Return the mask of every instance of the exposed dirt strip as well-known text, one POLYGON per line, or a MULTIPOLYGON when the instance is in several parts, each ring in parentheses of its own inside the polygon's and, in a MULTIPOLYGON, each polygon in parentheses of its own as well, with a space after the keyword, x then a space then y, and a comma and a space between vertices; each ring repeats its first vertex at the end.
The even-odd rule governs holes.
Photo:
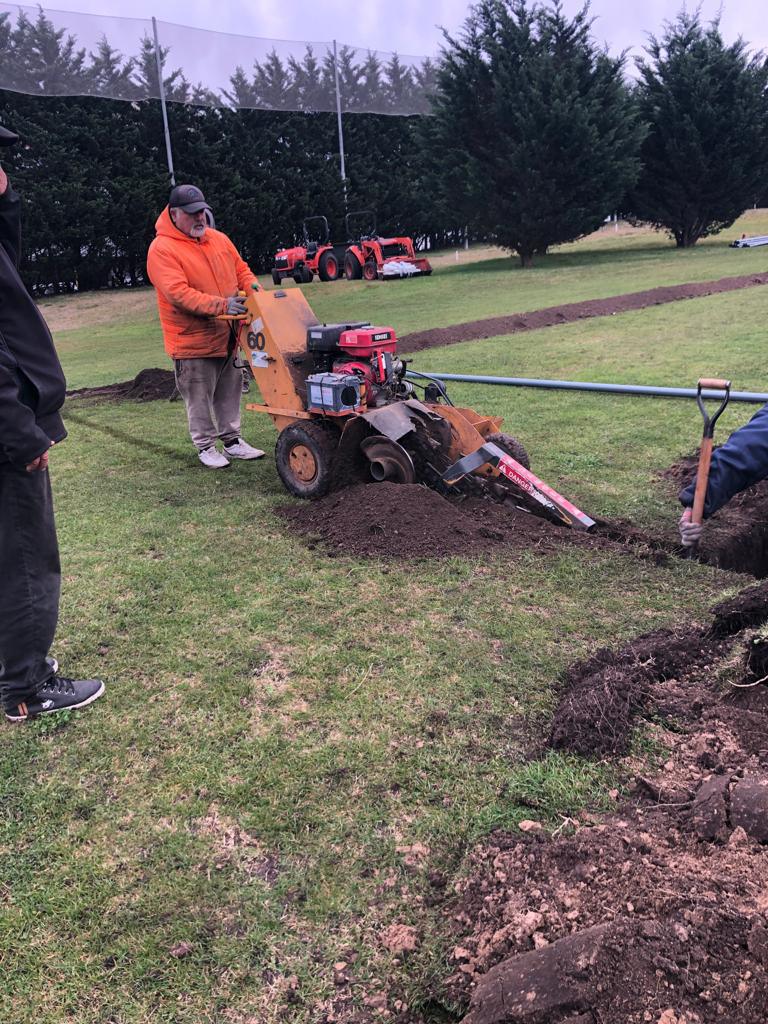
POLYGON ((399 338, 399 349, 406 354, 441 346, 540 329, 580 320, 610 315, 678 301, 768 284, 768 273, 763 273, 721 278, 717 280, 668 286, 601 299, 588 300, 526 312, 479 320, 407 334, 399 338))

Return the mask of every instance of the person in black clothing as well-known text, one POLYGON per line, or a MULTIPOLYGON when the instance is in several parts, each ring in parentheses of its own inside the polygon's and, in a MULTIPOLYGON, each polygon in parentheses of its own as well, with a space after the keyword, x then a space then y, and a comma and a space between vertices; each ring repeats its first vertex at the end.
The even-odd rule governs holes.
MULTIPOLYGON (((733 432, 725 443, 713 452, 704 505, 704 520, 726 504, 735 495, 750 486, 768 477, 768 405, 764 405, 744 426, 733 432)), ((687 547, 697 546, 702 533, 702 524, 691 523, 696 479, 679 493, 679 500, 685 509, 679 521, 679 528, 682 544, 687 547)))
MULTIPOLYGON (((49 449, 67 436, 59 411, 65 398, 65 379, 47 325, 25 288, 18 273, 20 249, 20 202, 0 165, 0 700, 7 719, 16 722, 65 709, 85 707, 102 695, 105 686, 100 679, 76 680, 58 675, 58 662, 48 654, 57 626, 60 586, 60 565, 48 469, 49 449)), ((0 147, 12 146, 19 137, 0 125, 0 147)))

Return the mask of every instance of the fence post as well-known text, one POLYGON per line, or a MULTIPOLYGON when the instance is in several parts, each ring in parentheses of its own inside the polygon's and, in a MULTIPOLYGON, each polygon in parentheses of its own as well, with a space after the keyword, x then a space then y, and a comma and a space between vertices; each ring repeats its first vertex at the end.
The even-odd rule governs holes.
POLYGON ((158 35, 156 18, 153 16, 152 21, 156 62, 157 69, 159 93, 161 105, 165 139, 166 150, 168 169, 172 186, 176 185, 168 120, 167 113, 162 64, 158 35))
POLYGON ((340 163, 341 176, 343 188, 345 213, 347 208, 347 188, 345 167, 344 143, 342 117, 341 98, 337 53, 337 43, 334 38, 333 43, 334 73, 339 143, 340 163))

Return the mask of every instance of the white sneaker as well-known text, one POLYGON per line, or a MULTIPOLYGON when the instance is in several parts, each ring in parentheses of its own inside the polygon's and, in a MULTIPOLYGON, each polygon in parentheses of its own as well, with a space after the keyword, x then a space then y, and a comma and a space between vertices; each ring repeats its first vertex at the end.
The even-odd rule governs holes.
POLYGON ((231 458, 246 460, 251 460, 260 458, 264 456, 265 452, 246 443, 242 438, 238 438, 234 443, 224 446, 224 452, 231 458))
POLYGON ((225 468, 230 465, 229 460, 213 446, 199 452, 199 458, 202 464, 209 468, 225 468))

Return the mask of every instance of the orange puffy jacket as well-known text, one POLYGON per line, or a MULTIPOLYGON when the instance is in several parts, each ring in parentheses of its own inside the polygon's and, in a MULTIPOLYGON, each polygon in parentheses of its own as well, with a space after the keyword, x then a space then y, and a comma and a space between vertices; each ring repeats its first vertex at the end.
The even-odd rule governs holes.
POLYGON ((256 279, 228 236, 209 227, 201 240, 193 239, 182 232, 172 223, 167 206, 156 221, 156 236, 149 248, 147 259, 148 276, 156 289, 160 319, 166 351, 172 359, 226 356, 230 340, 228 321, 217 321, 215 317, 225 312, 228 298, 240 290, 247 291, 256 279))

